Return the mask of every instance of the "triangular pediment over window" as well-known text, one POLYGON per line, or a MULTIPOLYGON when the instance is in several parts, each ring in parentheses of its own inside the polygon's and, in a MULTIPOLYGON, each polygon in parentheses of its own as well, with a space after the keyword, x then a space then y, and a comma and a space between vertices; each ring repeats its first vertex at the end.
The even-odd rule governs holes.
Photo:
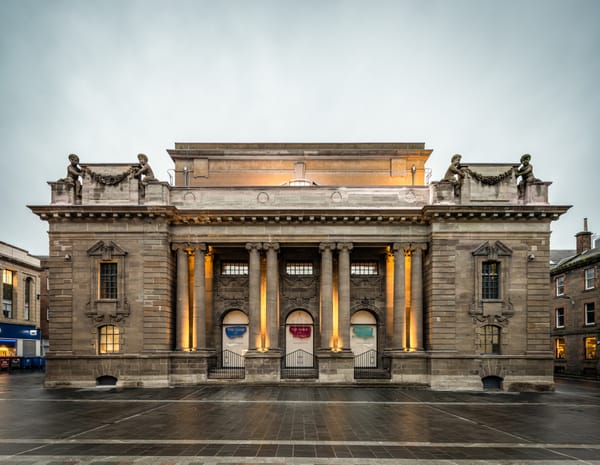
POLYGON ((501 256, 512 256, 513 251, 507 246, 500 241, 497 241, 493 243, 487 241, 482 244, 476 249, 472 252, 473 256, 480 256, 484 257, 495 258, 501 256))
POLYGON ((110 260, 116 256, 124 256, 128 253, 111 241, 99 241, 86 252, 90 256, 101 256, 103 260, 110 260))

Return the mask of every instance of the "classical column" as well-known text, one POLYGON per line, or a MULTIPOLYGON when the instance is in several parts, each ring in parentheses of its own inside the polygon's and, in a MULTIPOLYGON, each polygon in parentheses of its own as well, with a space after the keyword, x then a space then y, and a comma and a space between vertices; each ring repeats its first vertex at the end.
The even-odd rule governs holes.
POLYGON ((249 300, 248 304, 249 310, 249 350, 255 350, 260 347, 261 340, 260 297, 260 280, 261 276, 260 263, 260 253, 261 243, 247 243, 246 248, 249 252, 249 300))
POLYGON ((412 249, 411 260, 411 316, 410 320, 411 332, 411 340, 410 342, 411 350, 423 351, 423 281, 422 256, 423 250, 422 246, 417 246, 412 249))
POLYGON ((190 346, 189 341, 189 272, 188 253, 185 247, 177 245, 176 250, 176 346, 176 350, 188 350, 190 346))
POLYGON ((194 302, 193 315, 194 319, 193 326, 194 330, 193 345, 193 349, 203 348, 207 348, 206 331, 206 316, 205 269, 205 260, 206 244, 196 244, 194 247, 195 251, 194 262, 194 302))
POLYGON ((321 243, 319 248, 321 253, 321 281, 320 285, 321 303, 321 349, 329 350, 331 347, 331 343, 333 332, 333 268, 332 251, 336 245, 332 243, 321 243))
POLYGON ((338 335, 342 343, 339 348, 346 349, 350 349, 350 252, 353 247, 353 243, 339 243, 337 246, 339 253, 338 286, 338 335))
POLYGON ((394 269, 394 285, 393 304, 394 308, 393 329, 392 348, 400 350, 404 349, 405 345, 405 271, 405 257, 404 248, 401 244, 393 243, 394 269))
POLYGON ((262 245, 266 251, 267 266, 266 275, 266 302, 267 324, 267 336, 269 341, 268 345, 270 349, 275 349, 279 347, 278 315, 279 313, 278 305, 279 289, 279 282, 278 259, 277 255, 279 248, 279 243, 266 243, 262 245))

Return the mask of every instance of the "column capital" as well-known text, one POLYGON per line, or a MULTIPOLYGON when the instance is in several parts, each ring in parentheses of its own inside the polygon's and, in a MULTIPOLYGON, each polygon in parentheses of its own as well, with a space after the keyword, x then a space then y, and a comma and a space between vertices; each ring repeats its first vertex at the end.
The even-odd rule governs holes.
POLYGON ((199 251, 206 252, 207 248, 207 245, 204 243, 192 243, 191 245, 190 243, 190 248, 195 251, 199 251))
POLYGON ((408 248, 410 248, 410 244, 408 243, 402 243, 396 242, 392 244, 392 251, 395 252, 403 252, 408 248))
POLYGON ((336 246, 336 244, 335 243, 325 242, 319 244, 319 249, 321 252, 326 251, 331 251, 335 250, 336 246))
POLYGON ((349 253, 353 248, 353 243, 347 242, 343 243, 337 243, 337 249, 340 250, 347 250, 349 253))
POLYGON ((262 244, 260 243, 246 243, 245 248, 250 251, 254 250, 258 251, 262 248, 262 244))
POLYGON ((420 243, 410 243, 410 247, 411 251, 421 250, 422 251, 426 251, 428 248, 428 243, 424 242, 420 243))
POLYGON ((267 243, 263 243, 262 246, 264 250, 272 250, 276 252, 279 251, 280 247, 279 243, 273 242, 269 242, 267 243))
POLYGON ((175 251, 182 250, 189 254, 191 250, 191 244, 188 242, 174 242, 172 243, 171 244, 171 250, 175 251))

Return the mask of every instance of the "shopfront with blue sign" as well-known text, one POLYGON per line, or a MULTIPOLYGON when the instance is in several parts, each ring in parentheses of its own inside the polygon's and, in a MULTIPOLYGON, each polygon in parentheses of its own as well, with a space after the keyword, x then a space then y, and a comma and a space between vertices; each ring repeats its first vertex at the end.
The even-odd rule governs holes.
POLYGON ((24 325, 0 323, 0 357, 33 357, 40 356, 41 344, 41 334, 40 329, 32 325, 24 325))

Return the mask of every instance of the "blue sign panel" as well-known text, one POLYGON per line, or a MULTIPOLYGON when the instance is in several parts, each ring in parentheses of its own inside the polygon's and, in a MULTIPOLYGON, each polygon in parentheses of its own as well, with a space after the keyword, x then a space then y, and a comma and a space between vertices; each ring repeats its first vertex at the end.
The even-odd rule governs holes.
POLYGON ((24 325, 17 325, 2 323, 0 323, 0 338, 7 338, 26 339, 41 340, 41 331, 34 326, 24 325))
POLYGON ((248 327, 239 325, 240 326, 229 326, 225 328, 225 330, 227 337, 231 339, 236 338, 242 337, 245 333, 248 327))

